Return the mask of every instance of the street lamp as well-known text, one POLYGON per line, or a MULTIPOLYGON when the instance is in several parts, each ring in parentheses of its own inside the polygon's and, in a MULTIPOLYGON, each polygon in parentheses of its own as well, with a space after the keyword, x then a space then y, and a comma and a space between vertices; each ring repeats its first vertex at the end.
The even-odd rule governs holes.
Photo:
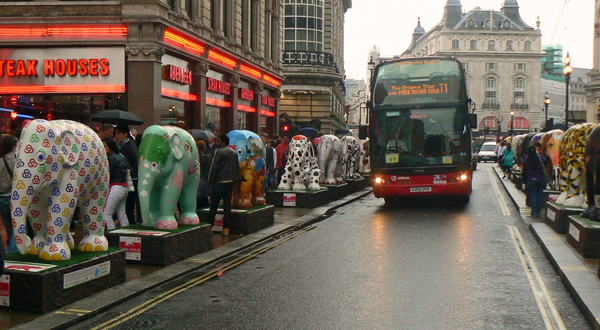
POLYGON ((501 128, 501 122, 503 121, 502 116, 498 115, 497 116, 495 119, 497 124, 497 141, 500 142, 501 128))
POLYGON ((369 62, 367 63, 368 65, 368 69, 370 72, 369 83, 371 86, 373 76, 373 72, 375 68, 376 63, 374 62, 373 57, 374 56, 371 56, 369 62))
POLYGON ((514 120, 513 122, 515 112, 513 111, 510 112, 511 118, 510 123, 511 133, 511 137, 515 136, 514 135, 514 120))
POLYGON ((570 76, 573 71, 573 69, 571 65, 570 66, 571 60, 569 56, 569 52, 567 52, 567 55, 564 60, 565 67, 563 68, 563 72, 565 76, 566 88, 565 110, 565 130, 569 129, 568 128, 568 121, 569 101, 569 88, 570 76))
POLYGON ((545 122, 544 126, 547 130, 548 128, 548 107, 551 102, 551 100, 548 96, 548 92, 546 90, 545 101, 544 99, 545 107, 545 122))

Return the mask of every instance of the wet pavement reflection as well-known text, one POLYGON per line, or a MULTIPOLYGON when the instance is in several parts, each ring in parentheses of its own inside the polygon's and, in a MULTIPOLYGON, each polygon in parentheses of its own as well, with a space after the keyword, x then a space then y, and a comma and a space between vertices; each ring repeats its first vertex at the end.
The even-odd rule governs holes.
MULTIPOLYGON (((30 321, 44 314, 11 310, 7 308, 0 308, 0 330, 7 329, 30 321)), ((314 210, 310 209, 294 208, 283 208, 275 207, 275 224, 282 224, 307 214, 314 210)), ((126 273, 126 281, 129 282, 150 274, 165 267, 159 266, 127 264, 126 273)), ((224 236, 220 233, 214 233, 211 238, 213 250, 243 237, 242 235, 234 235, 224 236)), ((83 238, 83 230, 81 224, 76 224, 70 228, 75 241, 78 242, 83 238)), ((6 242, 6 230, 0 220, 0 228, 2 231, 2 237, 6 242)))

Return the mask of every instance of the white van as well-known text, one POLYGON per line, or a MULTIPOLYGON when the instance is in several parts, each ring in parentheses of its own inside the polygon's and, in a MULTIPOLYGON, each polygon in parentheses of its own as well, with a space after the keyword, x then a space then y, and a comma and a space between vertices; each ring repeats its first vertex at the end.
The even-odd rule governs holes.
POLYGON ((485 162, 490 161, 497 162, 498 157, 497 152, 498 148, 498 144, 495 142, 485 142, 481 147, 480 151, 477 155, 477 161, 479 162, 483 161, 485 162))

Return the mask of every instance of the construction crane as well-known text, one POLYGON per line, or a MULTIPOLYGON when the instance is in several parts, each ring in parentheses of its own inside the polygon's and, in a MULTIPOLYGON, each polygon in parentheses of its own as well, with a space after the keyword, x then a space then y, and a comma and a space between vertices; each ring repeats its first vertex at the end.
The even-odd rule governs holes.
POLYGON ((550 43, 552 46, 555 37, 561 20, 563 15, 566 4, 571 0, 565 0, 560 11, 558 20, 555 26, 554 33, 553 31, 552 37, 550 43))

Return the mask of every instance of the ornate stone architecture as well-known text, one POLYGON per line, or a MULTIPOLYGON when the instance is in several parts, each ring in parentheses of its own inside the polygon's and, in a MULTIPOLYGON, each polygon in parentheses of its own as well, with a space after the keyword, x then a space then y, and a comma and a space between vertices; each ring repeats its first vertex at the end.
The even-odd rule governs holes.
POLYGON ((310 2, 299 0, 285 0, 283 68, 286 79, 281 89, 280 112, 286 113, 301 127, 316 119, 321 122, 321 127, 315 127, 325 134, 333 133, 338 129, 344 128, 346 124, 344 118, 345 95, 343 59, 344 17, 345 13, 351 6, 351 0, 315 0, 310 2))
POLYGON ((540 129, 544 125, 540 97, 541 57, 541 34, 538 21, 536 29, 522 21, 519 12, 517 0, 505 0, 500 11, 482 9, 478 7, 464 13, 460 0, 448 0, 446 4, 443 19, 431 29, 426 32, 419 22, 414 31, 412 43, 402 55, 404 57, 430 56, 455 57, 462 62, 466 72, 468 93, 477 106, 480 133, 488 126, 491 132, 497 132, 500 124, 502 135, 506 135, 510 130, 511 111, 514 111, 514 134, 540 129))
POLYGON ((596 0, 595 2, 594 21, 593 60, 593 68, 588 74, 588 83, 586 87, 587 95, 586 94, 587 104, 587 114, 586 118, 588 122, 600 122, 600 1, 596 0))

